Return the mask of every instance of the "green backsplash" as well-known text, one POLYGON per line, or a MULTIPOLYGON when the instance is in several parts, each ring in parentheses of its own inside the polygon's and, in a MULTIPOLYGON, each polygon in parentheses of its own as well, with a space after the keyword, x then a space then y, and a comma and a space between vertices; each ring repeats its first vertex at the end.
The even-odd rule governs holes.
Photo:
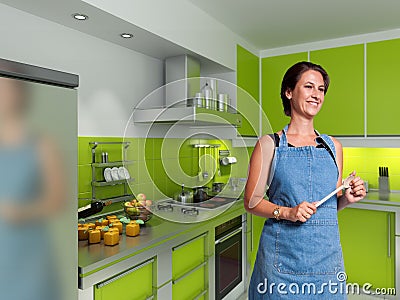
MULTIPOLYGON (((211 187, 212 182, 227 182, 230 177, 246 177, 249 158, 252 150, 245 148, 232 148, 231 141, 227 140, 174 139, 150 138, 131 138, 127 139, 106 137, 79 137, 78 142, 79 151, 78 158, 79 198, 79 207, 91 202, 91 189, 92 171, 91 167, 92 157, 91 148, 88 142, 114 142, 129 141, 130 145, 127 150, 125 160, 129 160, 133 163, 126 166, 134 182, 130 184, 133 194, 145 193, 148 199, 160 199, 173 196, 180 188, 181 183, 191 182, 196 185, 207 185, 211 187), (199 157, 204 155, 206 150, 193 147, 193 144, 217 144, 222 145, 217 150, 231 150, 230 156, 236 156, 239 163, 227 166, 220 166, 220 176, 216 173, 216 169, 212 163, 213 159, 209 157, 204 166, 210 174, 209 180, 198 181, 199 165, 199 157), (216 175, 213 179, 212 173, 216 175)), ((99 145, 96 152, 96 162, 101 161, 101 152, 108 152, 109 161, 121 161, 123 157, 122 145, 99 145)), ((97 187, 96 192, 97 198, 104 199, 123 194, 123 185, 115 185, 117 186, 97 187)), ((96 180, 103 180, 102 170, 100 168, 96 173, 96 180)), ((208 148, 206 153, 215 158, 217 152, 208 148)))
POLYGON ((378 166, 384 166, 389 167, 389 176, 391 190, 400 190, 400 148, 344 148, 344 174, 349 174, 351 171, 356 170, 358 175, 369 182, 369 189, 378 189, 378 166))

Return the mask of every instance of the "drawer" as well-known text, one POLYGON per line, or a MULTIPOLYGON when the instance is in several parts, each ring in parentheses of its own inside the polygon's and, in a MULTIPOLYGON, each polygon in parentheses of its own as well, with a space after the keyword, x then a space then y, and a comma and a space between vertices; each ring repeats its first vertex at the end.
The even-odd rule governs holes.
POLYGON ((204 262, 195 268, 190 271, 172 282, 172 300, 185 300, 202 299, 206 299, 207 292, 206 283, 207 264, 208 263, 204 262))
POLYGON ((206 247, 205 249, 206 242, 206 238, 207 234, 203 234, 179 245, 178 245, 172 249, 172 279, 175 280, 198 266, 205 261, 206 255, 206 247))

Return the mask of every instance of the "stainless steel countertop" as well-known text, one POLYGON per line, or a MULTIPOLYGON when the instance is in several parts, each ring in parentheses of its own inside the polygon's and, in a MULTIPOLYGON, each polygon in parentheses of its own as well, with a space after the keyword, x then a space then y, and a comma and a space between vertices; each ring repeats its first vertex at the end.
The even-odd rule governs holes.
MULTIPOLYGON (((165 240, 177 235, 188 231, 192 231, 199 227, 204 227, 206 222, 208 227, 210 226, 209 221, 194 223, 177 223, 164 220, 154 215, 152 219, 147 222, 144 226, 141 226, 140 235, 135 237, 128 237, 123 234, 121 235, 119 244, 114 246, 105 246, 103 241, 98 244, 93 244, 89 245, 87 241, 79 241, 78 248, 78 265, 79 273, 82 274, 96 270, 116 261, 133 255, 143 249, 153 247, 164 242, 165 240)), ((243 200, 238 200, 225 212, 221 216, 237 211, 244 214, 243 200)), ((218 216, 214 222, 216 222, 221 217, 218 216)))
POLYGON ((382 193, 381 193, 377 191, 370 191, 364 199, 359 202, 361 204, 365 203, 379 205, 392 206, 396 206, 400 207, 400 192, 382 193))

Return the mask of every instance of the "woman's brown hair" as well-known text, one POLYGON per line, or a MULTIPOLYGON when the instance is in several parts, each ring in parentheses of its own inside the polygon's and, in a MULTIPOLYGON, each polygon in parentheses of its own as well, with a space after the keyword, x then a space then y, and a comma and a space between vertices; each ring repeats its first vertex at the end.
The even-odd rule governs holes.
POLYGON ((284 109, 285 116, 291 116, 291 109, 290 100, 286 97, 286 93, 288 90, 293 91, 297 83, 300 79, 303 73, 307 71, 312 70, 319 72, 323 78, 325 90, 324 91, 325 95, 329 86, 330 80, 328 75, 324 68, 319 65, 309 62, 303 61, 295 64, 288 69, 285 74, 282 81, 281 87, 281 91, 280 93, 284 109))

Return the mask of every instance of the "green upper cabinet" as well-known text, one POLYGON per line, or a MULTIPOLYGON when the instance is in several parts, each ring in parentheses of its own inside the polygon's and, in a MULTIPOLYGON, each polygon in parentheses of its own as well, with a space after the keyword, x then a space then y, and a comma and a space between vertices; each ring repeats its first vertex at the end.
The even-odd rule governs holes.
POLYGON ((313 51, 310 52, 310 61, 321 65, 328 73, 331 81, 322 109, 315 119, 315 128, 322 133, 333 135, 364 136, 364 44, 356 45, 313 51))
POLYGON ((280 91, 282 79, 288 68, 299 61, 307 61, 308 56, 306 52, 300 53, 264 58, 262 60, 262 108, 265 115, 263 118, 263 125, 262 123, 263 134, 268 133, 270 126, 274 132, 281 130, 285 125, 289 123, 289 118, 284 113, 282 103, 280 96, 280 91))
POLYGON ((237 109, 243 118, 241 127, 238 129, 238 133, 243 136, 257 136, 259 129, 259 87, 259 57, 253 54, 239 45, 237 45, 237 86, 238 84, 237 93, 237 109))
POLYGON ((400 81, 400 59, 399 55, 400 51, 400 39, 395 39, 367 44, 367 135, 400 135, 400 124, 398 120, 398 115, 400 108, 400 99, 395 91, 400 81))

